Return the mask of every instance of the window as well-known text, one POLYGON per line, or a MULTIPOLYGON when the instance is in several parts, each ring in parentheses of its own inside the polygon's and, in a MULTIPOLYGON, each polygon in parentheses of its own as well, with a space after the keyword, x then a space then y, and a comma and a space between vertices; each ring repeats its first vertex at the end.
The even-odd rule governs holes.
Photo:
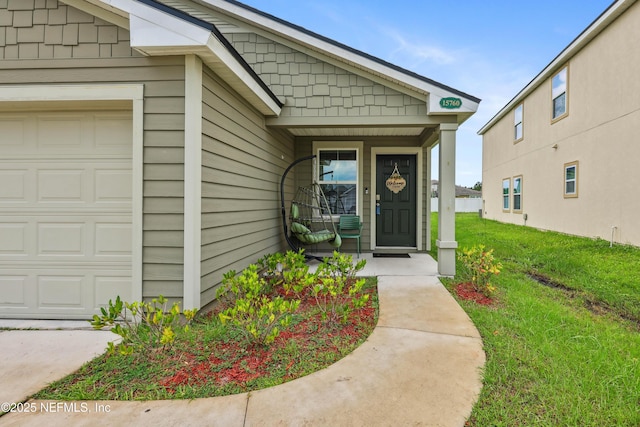
POLYGON ((573 198, 578 197, 578 161, 564 164, 564 182, 565 180, 564 189, 564 198, 573 198))
POLYGON ((507 213, 510 209, 510 179, 508 178, 503 180, 502 188, 503 206, 503 211, 507 211, 507 213))
POLYGON ((318 149, 318 155, 317 180, 323 191, 331 209, 331 213, 335 215, 350 214, 357 214, 358 210, 357 201, 358 203, 358 151, 354 149, 318 149))
POLYGON ((522 177, 513 177, 513 212, 522 212, 522 177))
POLYGON ((521 104, 515 109, 514 116, 514 139, 516 143, 523 138, 523 104, 521 104))
POLYGON ((568 74, 568 67, 565 67, 552 78, 552 119, 558 119, 567 114, 567 104, 568 74))

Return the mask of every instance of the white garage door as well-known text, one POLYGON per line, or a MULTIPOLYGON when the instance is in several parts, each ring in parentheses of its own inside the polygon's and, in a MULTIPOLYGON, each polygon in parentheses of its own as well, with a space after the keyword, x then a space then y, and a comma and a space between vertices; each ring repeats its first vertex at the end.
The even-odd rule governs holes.
POLYGON ((132 294, 131 283, 132 115, 130 111, 62 111, 58 112, 0 112, 0 317, 10 318, 73 319, 89 318, 110 299, 118 295, 128 302, 132 294))

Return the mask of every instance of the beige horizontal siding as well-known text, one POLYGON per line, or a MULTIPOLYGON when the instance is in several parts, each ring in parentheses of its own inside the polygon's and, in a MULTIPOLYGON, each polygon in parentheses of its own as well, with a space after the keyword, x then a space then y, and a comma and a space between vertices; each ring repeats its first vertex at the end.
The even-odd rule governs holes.
POLYGON ((170 180, 179 180, 183 178, 184 174, 184 165, 182 164, 177 165, 171 164, 148 164, 144 166, 144 179, 147 181, 156 181, 169 179, 170 180))
MULTIPOLYGON (((225 211, 217 213, 207 213, 202 215, 202 224, 203 230, 215 227, 225 227, 236 224, 246 224, 267 219, 280 219, 280 211, 275 212, 272 201, 271 209, 236 211, 225 210, 225 211)), ((219 203, 224 204, 226 200, 220 200, 219 203)))
POLYGON ((215 290, 221 281, 224 273, 232 269, 239 271, 266 254, 283 249, 283 238, 280 221, 279 198, 279 186, 281 175, 293 157, 293 140, 265 127, 263 116, 247 104, 209 70, 205 68, 203 84, 202 219, 202 264, 202 288, 201 301, 204 306, 215 298, 215 290))
MULTIPOLYGON (((184 130, 163 131, 147 130, 146 129, 144 141, 145 147, 177 147, 184 148, 184 130)), ((145 93, 147 87, 145 84, 145 93)))

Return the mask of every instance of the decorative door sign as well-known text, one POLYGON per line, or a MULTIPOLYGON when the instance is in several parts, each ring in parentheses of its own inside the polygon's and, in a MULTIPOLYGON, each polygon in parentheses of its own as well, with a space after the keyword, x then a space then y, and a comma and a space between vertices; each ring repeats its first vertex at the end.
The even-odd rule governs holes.
POLYGON ((397 163, 395 163, 394 169, 390 177, 386 181, 386 187, 395 194, 397 194, 401 191, 406 187, 406 180, 399 174, 397 163))

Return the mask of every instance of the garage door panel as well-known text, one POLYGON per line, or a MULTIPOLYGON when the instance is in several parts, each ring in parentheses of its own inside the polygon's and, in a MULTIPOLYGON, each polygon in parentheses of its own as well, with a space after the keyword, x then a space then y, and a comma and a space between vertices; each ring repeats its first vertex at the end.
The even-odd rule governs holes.
POLYGON ((52 261, 58 262, 66 258, 71 262, 77 262, 79 258, 88 262, 100 261, 121 262, 129 260, 132 253, 132 228, 130 215, 102 215, 90 214, 80 215, 48 215, 28 216, 2 216, 0 224, 0 267, 4 264, 26 260, 28 257, 33 263, 52 261))
POLYGON ((86 224, 84 223, 38 223, 37 230, 38 239, 37 252, 38 256, 84 256, 91 255, 86 253, 86 224))
POLYGON ((37 282, 37 303, 39 308, 48 308, 52 307, 57 309, 64 308, 68 308, 83 309, 83 290, 89 286, 86 275, 39 275, 37 282))
POLYGON ((29 275, 16 275, 4 274, 0 276, 0 308, 4 307, 19 308, 27 308, 26 297, 26 292, 29 287, 28 285, 29 275))
POLYGON ((28 232, 29 224, 26 222, 18 222, 14 223, 0 223, 0 256, 10 257, 23 256, 27 256, 28 254, 27 246, 28 240, 28 232))
POLYGON ((78 151, 83 145, 90 145, 89 139, 90 125, 81 115, 73 116, 68 114, 60 115, 56 115, 49 116, 43 115, 38 118, 37 125, 37 145, 38 149, 45 151, 60 150, 65 148, 70 151, 78 151))
POLYGON ((89 165, 90 159, 84 159, 74 162, 51 161, 44 163, 27 160, 0 161, 0 179, 3 185, 0 186, 0 209, 11 207, 30 209, 47 209, 58 206, 67 207, 81 204, 87 209, 116 209, 122 211, 130 211, 132 194, 132 173, 129 161, 117 160, 95 160, 89 165))
POLYGON ((17 169, 9 170, 5 169, 3 164, 0 164, 4 170, 0 170, 0 182, 3 182, 0 186, 0 204, 9 202, 14 203, 23 203, 27 202, 27 185, 29 172, 28 169, 17 169))
POLYGON ((132 192, 132 174, 131 169, 101 168, 94 171, 95 180, 94 197, 96 203, 101 204, 123 203, 128 206, 131 202, 132 192))
POLYGON ((87 154, 92 156, 98 154, 122 154, 126 157, 131 157, 132 149, 132 125, 131 112, 109 111, 94 112, 2 113, 0 120, 0 150, 7 153, 34 154, 40 157, 44 154, 49 154, 53 156, 87 154))
POLYGON ((87 265, 77 264, 66 269, 49 266, 37 268, 0 268, 0 311, 5 317, 72 318, 89 318, 112 300, 119 296, 122 300, 131 301, 132 296, 130 267, 123 265, 115 265, 109 268, 99 264, 87 265))
POLYGON ((64 112, 49 112, 0 113, 0 194, 0 317, 41 318, 89 318, 110 300, 119 295, 127 301, 132 297, 131 269, 132 243, 132 124, 130 111, 110 111, 64 112))
POLYGON ((37 190, 37 202, 72 202, 76 203, 83 202, 87 199, 87 195, 83 191, 83 182, 86 181, 84 171, 79 169, 63 169, 49 170, 38 170, 37 174, 38 176, 37 181, 38 185, 37 190))
POLYGON ((115 301, 118 296, 124 301, 131 301, 132 296, 131 287, 131 281, 130 274, 120 276, 116 276, 111 273, 111 276, 100 275, 96 275, 94 282, 95 283, 94 292, 93 307, 96 312, 102 307, 106 307, 109 300, 115 301))
POLYGON ((33 132, 28 131, 33 129, 33 119, 25 115, 3 115, 0 119, 0 134, 4 136, 0 140, 0 146, 4 152, 5 150, 18 151, 25 151, 30 140, 33 140, 32 136, 33 132))
POLYGON ((131 238, 132 234, 132 229, 130 221, 129 223, 95 223, 95 252, 96 257, 112 257, 116 256, 127 257, 131 256, 132 242, 131 238))
POLYGON ((99 113, 95 115, 95 146, 101 151, 111 151, 116 150, 119 152, 124 152, 131 153, 132 145, 132 134, 127 127, 122 126, 122 122, 130 120, 130 115, 118 113, 99 113))

